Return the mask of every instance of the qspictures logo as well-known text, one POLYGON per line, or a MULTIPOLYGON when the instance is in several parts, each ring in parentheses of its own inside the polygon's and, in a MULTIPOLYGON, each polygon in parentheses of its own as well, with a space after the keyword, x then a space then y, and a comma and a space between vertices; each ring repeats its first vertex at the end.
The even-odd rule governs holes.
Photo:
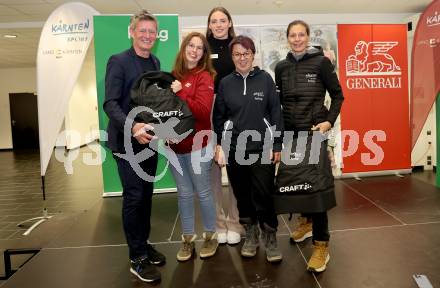
POLYGON ((357 42, 354 48, 354 54, 349 55, 348 59, 346 59, 346 72, 347 78, 346 82, 348 89, 368 89, 401 88, 401 76, 402 72, 400 67, 396 62, 393 56, 393 48, 399 45, 399 43, 395 41, 368 42, 361 40, 357 42))

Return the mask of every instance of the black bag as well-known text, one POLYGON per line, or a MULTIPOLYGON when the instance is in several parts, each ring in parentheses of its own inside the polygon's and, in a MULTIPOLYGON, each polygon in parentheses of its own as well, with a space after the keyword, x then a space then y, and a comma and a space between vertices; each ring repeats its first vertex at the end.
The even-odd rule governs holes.
POLYGON ((334 188, 334 179, 331 170, 330 161, 328 157, 327 144, 325 136, 318 132, 312 134, 307 132, 301 133, 286 143, 282 152, 281 159, 275 181, 275 190, 273 194, 275 210, 277 214, 293 212, 298 212, 290 210, 290 207, 296 207, 293 202, 299 199, 305 199, 309 195, 334 188), (293 196, 287 198, 286 196, 293 196))
POLYGON ((173 92, 170 87, 172 83, 175 79, 171 73, 159 71, 151 71, 141 75, 134 83, 130 92, 131 100, 130 104, 131 108, 141 107, 146 110, 141 112, 136 115, 135 121, 146 123, 152 123, 155 129, 151 132, 160 138, 165 139, 181 140, 187 136, 190 132, 194 131, 195 124, 195 120, 187 104, 176 95, 173 92), (173 129, 165 129, 170 127, 173 129))

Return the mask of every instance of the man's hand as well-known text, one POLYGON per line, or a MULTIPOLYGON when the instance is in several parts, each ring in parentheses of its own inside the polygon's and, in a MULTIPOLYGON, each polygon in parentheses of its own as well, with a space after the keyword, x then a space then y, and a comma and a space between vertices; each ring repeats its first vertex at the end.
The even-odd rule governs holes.
POLYGON ((311 130, 315 131, 319 130, 318 131, 323 134, 330 130, 332 126, 330 122, 329 121, 325 121, 325 122, 318 123, 316 126, 312 126, 311 130))
POLYGON ((143 123, 136 123, 132 128, 132 134, 135 139, 141 144, 147 144, 154 139, 158 138, 157 137, 149 134, 146 132, 154 129, 151 125, 143 123))

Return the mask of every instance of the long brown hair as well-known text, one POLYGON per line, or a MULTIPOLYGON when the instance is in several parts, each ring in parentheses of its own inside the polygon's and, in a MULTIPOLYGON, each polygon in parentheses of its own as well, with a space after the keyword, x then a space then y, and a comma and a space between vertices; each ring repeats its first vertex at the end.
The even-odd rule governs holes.
POLYGON ((213 34, 209 26, 212 14, 217 11, 221 12, 227 16, 228 20, 231 24, 231 28, 230 26, 228 30, 228 35, 230 38, 234 38, 236 36, 233 24, 232 18, 230 14, 226 8, 222 7, 214 7, 210 12, 208 16, 207 24, 206 37, 208 38, 213 37, 213 34))
POLYGON ((202 34, 198 32, 191 32, 182 41, 180 49, 177 55, 172 73, 176 78, 180 80, 184 78, 184 76, 190 71, 187 67, 186 62, 185 52, 188 45, 192 38, 197 37, 201 39, 203 44, 203 55, 200 60, 199 60, 195 69, 197 69, 197 72, 206 71, 210 73, 213 78, 215 77, 216 73, 213 67, 211 59, 211 55, 208 42, 207 43, 206 37, 202 34))

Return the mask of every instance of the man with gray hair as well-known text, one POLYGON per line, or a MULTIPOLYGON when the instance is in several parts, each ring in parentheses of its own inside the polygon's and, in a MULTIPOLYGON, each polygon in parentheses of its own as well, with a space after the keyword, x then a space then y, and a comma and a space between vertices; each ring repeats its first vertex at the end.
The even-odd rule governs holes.
POLYGON ((105 81, 105 99, 103 107, 109 118, 107 147, 111 150, 116 161, 120 178, 123 188, 123 201, 122 214, 123 226, 129 249, 130 271, 140 279, 146 282, 158 281, 162 277, 154 265, 163 265, 166 258, 147 242, 149 237, 150 229, 150 222, 153 188, 154 183, 140 178, 127 159, 119 158, 116 154, 125 153, 124 136, 129 134, 130 138, 128 145, 132 145, 134 156, 145 149, 149 149, 153 152, 149 158, 143 161, 137 161, 144 172, 150 175, 156 175, 157 159, 157 152, 149 147, 150 143, 155 137, 147 132, 153 128, 147 123, 140 123, 128 118, 130 107, 130 90, 135 80, 142 74, 148 71, 155 71, 160 70, 160 62, 151 52, 157 37, 157 19, 145 9, 136 14, 130 19, 130 36, 132 40, 132 48, 112 56, 108 59, 105 81), (124 128, 126 121, 133 123, 128 130, 124 128))

